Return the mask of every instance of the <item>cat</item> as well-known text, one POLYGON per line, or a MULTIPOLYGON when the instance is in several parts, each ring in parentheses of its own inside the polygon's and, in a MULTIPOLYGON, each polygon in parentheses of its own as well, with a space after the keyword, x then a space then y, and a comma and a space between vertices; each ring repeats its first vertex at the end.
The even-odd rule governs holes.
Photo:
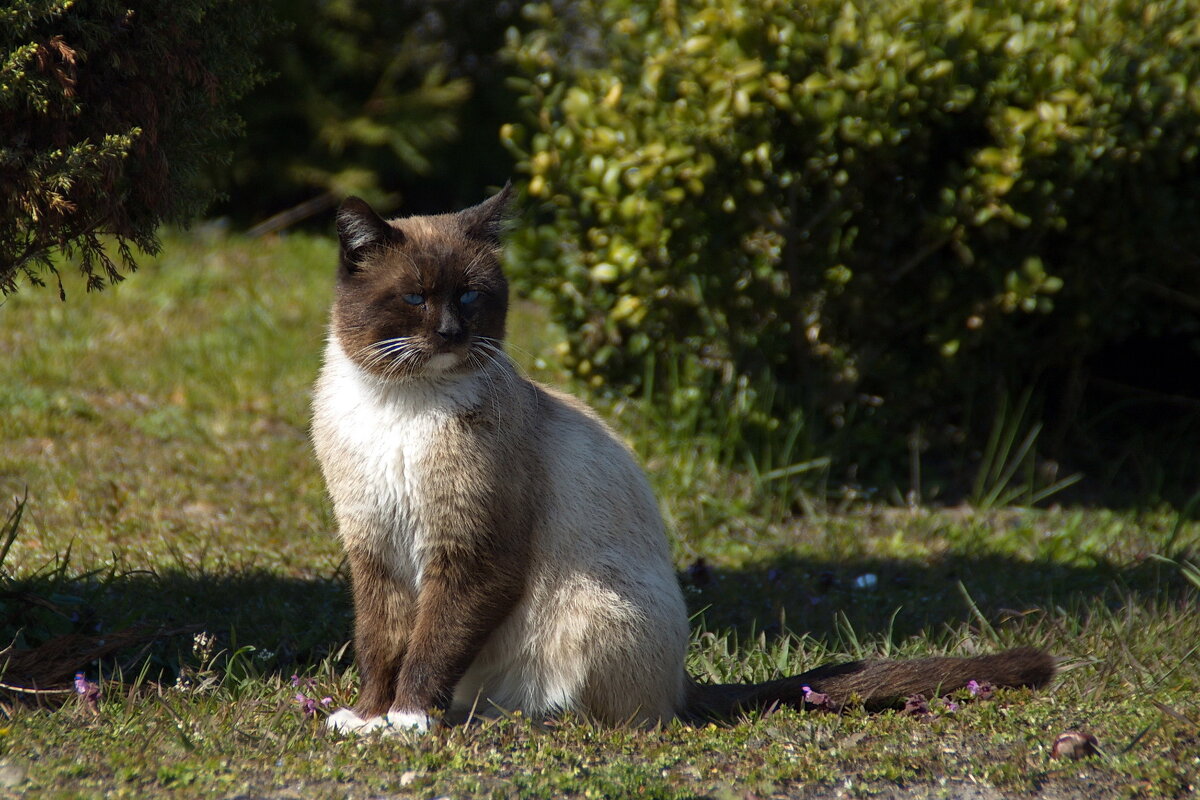
POLYGON ((696 684, 684 670, 690 625, 656 500, 631 451, 588 405, 572 396, 532 382, 514 369, 503 350, 509 290, 500 265, 501 235, 512 190, 508 185, 489 200, 457 213, 384 220, 362 199, 346 198, 336 215, 340 254, 326 353, 314 393, 312 435, 349 564, 355 610, 354 645, 362 682, 356 706, 331 713, 326 723, 337 731, 428 730, 442 713, 517 709, 536 719, 571 711, 605 724, 653 725, 673 719, 718 719, 782 703, 804 708, 807 692, 824 693, 830 706, 855 701, 876 709, 913 695, 953 691, 973 679, 1001 686, 1044 686, 1054 674, 1054 659, 1043 651, 1021 648, 983 657, 853 662, 759 685, 696 684))

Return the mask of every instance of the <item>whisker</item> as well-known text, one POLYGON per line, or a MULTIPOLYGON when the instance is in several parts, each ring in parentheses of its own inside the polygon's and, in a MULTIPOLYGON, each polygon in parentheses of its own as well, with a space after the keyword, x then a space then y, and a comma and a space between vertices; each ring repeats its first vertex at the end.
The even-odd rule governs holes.
POLYGON ((400 377, 402 372, 406 372, 409 376, 412 372, 410 367, 415 366, 412 362, 418 361, 423 354, 418 348, 404 349, 396 358, 385 372, 385 376, 390 377, 400 377))
POLYGON ((359 354, 371 350, 390 345, 396 343, 410 341, 416 338, 415 336, 400 336, 387 339, 379 340, 371 343, 365 346, 358 351, 359 354))
POLYGON ((477 361, 472 361, 481 355, 485 356, 488 354, 478 351, 468 349, 467 356, 468 363, 472 363, 477 368, 477 372, 488 382, 490 390, 489 394, 496 417, 497 431, 502 423, 497 394, 497 390, 494 382, 484 366, 477 361))
POLYGON ((381 349, 375 352, 367 351, 365 352, 371 352, 370 357, 365 359, 363 363, 363 366, 368 368, 385 359, 391 352, 387 349, 381 349))
POLYGON ((383 367, 382 378, 389 379, 395 376, 403 367, 404 363, 410 359, 415 348, 408 347, 406 342, 406 345, 394 346, 381 353, 373 362, 376 364, 392 359, 383 367))
POLYGON ((364 347, 356 352, 355 357, 366 357, 368 353, 372 355, 367 362, 367 366, 372 365, 385 358, 391 353, 411 343, 417 337, 405 336, 375 342, 364 347))
POLYGON ((402 345, 395 348, 379 352, 370 359, 364 362, 364 366, 369 368, 377 365, 387 360, 398 353, 404 353, 405 349, 402 345))
POLYGON ((357 357, 364 357, 363 368, 369 368, 374 367, 391 356, 410 347, 418 337, 412 336, 404 336, 379 341, 363 347, 357 353, 357 357))
MULTIPOLYGON (((503 341, 493 337, 477 336, 476 339, 480 341, 487 342, 498 347, 503 350, 510 349, 515 350, 532 359, 538 358, 534 353, 517 345, 510 341, 503 341)), ((506 351, 505 355, 508 355, 506 351)))
POLYGON ((515 367, 520 366, 513 363, 511 358, 507 352, 499 345, 498 341, 487 337, 476 337, 474 341, 483 349, 501 358, 515 367))
MULTIPOLYGON (((528 380, 533 380, 527 370, 508 353, 504 343, 499 340, 489 337, 477 337, 481 344, 486 347, 509 363, 515 370, 528 380)), ((535 358, 530 352, 510 344, 508 346, 519 350, 531 358, 535 358)))
POLYGON ((538 409, 540 402, 536 388, 530 380, 522 381, 512 368, 511 361, 504 352, 493 347, 482 346, 478 351, 480 355, 486 357, 502 375, 509 390, 514 395, 519 395, 520 388, 524 385, 534 392, 534 413, 538 409), (500 361, 493 352, 505 357, 505 361, 500 361))
POLYGON ((494 251, 487 249, 480 249, 472 259, 468 263, 463 270, 464 275, 470 276, 473 268, 486 256, 493 253, 494 251))
POLYGON ((485 342, 480 342, 480 352, 488 357, 501 373, 510 389, 513 388, 517 381, 517 376, 514 374, 512 361, 505 352, 485 342), (507 370, 504 365, 508 366, 507 370))
POLYGON ((517 373, 524 377, 526 383, 533 392, 535 413, 540 405, 539 393, 528 373, 502 348, 500 340, 489 337, 478 336, 475 340, 483 351, 492 353, 502 358, 510 366, 510 370, 504 370, 505 375, 511 386, 517 379, 517 373))

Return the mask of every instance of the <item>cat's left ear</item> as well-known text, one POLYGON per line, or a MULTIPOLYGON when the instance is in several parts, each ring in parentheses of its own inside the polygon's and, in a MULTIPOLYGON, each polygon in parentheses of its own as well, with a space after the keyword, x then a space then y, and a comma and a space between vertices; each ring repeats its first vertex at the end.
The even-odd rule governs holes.
POLYGON ((483 202, 458 213, 460 223, 465 234, 470 238, 498 245, 508 216, 511 198, 513 192, 510 180, 499 192, 483 202))

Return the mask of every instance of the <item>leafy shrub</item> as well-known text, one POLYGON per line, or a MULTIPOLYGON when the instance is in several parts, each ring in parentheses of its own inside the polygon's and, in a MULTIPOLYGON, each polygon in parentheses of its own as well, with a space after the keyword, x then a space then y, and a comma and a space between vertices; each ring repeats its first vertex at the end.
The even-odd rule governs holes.
POLYGON ((48 0, 15 0, 0 11, 0 281, 0 291, 13 291, 21 274, 38 284, 47 270, 54 274, 53 249, 77 252, 89 289, 120 279, 120 269, 134 269, 130 244, 150 253, 158 248, 154 230, 163 221, 185 221, 202 211, 214 196, 204 168, 225 156, 219 148, 240 126, 229 106, 257 80, 255 46, 266 24, 257 4, 223 0, 143 0, 139 2, 48 0), (116 236, 119 264, 101 247, 101 235, 116 236))
POLYGON ((526 7, 537 26, 509 42, 526 114, 502 131, 544 212, 539 225, 515 232, 512 265, 520 286, 542 289, 568 333, 570 364, 595 385, 630 393, 673 374, 674 408, 721 417, 735 404, 750 426, 773 428, 782 416, 808 411, 809 437, 852 421, 857 450, 843 461, 893 458, 909 449, 913 432, 935 442, 982 440, 996 394, 1079 374, 1091 355, 1136 333, 1183 336, 1200 352, 1196 297, 1200 297, 1200 168, 1200 2, 1106 0, 943 2, 939 0, 886 0, 880 3, 774 0, 590 0, 564 10, 546 3, 526 7))

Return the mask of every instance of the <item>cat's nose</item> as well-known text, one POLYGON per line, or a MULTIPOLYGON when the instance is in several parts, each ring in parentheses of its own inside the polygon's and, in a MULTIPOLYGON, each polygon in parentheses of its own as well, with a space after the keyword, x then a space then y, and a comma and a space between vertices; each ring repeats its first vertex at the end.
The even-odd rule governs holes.
POLYGON ((454 315, 450 313, 444 313, 440 319, 435 333, 447 344, 455 344, 460 342, 464 339, 465 333, 465 329, 461 321, 454 315))

